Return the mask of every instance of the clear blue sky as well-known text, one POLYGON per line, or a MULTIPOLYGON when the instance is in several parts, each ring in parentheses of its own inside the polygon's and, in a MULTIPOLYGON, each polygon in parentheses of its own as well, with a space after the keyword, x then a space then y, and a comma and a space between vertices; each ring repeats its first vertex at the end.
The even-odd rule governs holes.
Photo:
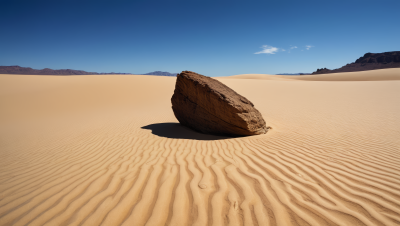
POLYGON ((354 61, 367 52, 375 52, 400 51, 400 0, 393 0, 299 1, 271 1, 231 0, 227 1, 211 0, 187 0, 107 1, 63 0, 39 1, 0 0, 0 66, 17 65, 39 69, 47 67, 54 69, 72 69, 101 72, 145 73, 158 70, 172 72, 190 70, 209 76, 224 76, 248 73, 264 73, 268 74, 310 72, 322 67, 333 69, 354 61))

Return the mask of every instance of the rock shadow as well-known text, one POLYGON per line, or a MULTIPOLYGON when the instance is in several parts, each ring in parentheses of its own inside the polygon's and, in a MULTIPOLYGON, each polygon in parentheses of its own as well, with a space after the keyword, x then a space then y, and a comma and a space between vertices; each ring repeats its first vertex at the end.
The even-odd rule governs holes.
POLYGON ((200 133, 193 130, 187 127, 183 126, 179 123, 156 123, 154 124, 150 124, 146 126, 141 127, 142 129, 146 129, 151 130, 152 134, 162 137, 178 139, 204 140, 216 140, 231 139, 236 137, 223 136, 213 135, 200 133))

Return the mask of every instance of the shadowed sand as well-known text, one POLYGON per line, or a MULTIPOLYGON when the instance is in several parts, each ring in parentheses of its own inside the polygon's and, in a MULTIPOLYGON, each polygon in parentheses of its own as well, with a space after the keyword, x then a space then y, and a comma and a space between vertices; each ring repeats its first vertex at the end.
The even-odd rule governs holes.
POLYGON ((170 100, 174 90, 175 78, 166 77, 121 75, 65 76, 0 75, 0 225, 258 225, 400 225, 400 81, 383 79, 391 74, 393 69, 359 72, 356 77, 368 77, 375 81, 356 81, 338 73, 345 81, 330 82, 325 75, 302 77, 285 76, 265 79, 266 75, 243 75, 218 79, 252 101, 272 129, 265 135, 232 138, 200 134, 179 125, 172 112, 170 100), (319 81, 300 81, 301 77, 319 81))
POLYGON ((159 123, 151 124, 140 128, 144 129, 148 129, 152 131, 152 134, 162 137, 180 139, 206 140, 212 140, 229 139, 233 137, 222 136, 212 135, 200 133, 189 128, 181 125, 180 123, 174 122, 172 123, 159 123))

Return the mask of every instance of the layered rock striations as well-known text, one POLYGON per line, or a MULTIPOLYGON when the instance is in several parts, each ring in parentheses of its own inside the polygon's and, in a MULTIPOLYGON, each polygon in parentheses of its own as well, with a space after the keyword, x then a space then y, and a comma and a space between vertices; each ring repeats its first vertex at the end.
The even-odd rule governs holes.
POLYGON ((171 100, 173 112, 180 123, 183 125, 203 133, 237 136, 242 136, 262 134, 266 133, 269 128, 266 124, 260 112, 254 108, 253 103, 248 100, 217 80, 189 71, 184 71, 178 74, 174 93, 171 100))
POLYGON ((367 53, 362 57, 361 57, 354 62, 346 65, 340 68, 332 70, 325 68, 318 69, 311 74, 325 74, 329 73, 350 72, 370 70, 390 68, 396 68, 400 67, 400 51, 392 51, 394 52, 374 53, 367 53))

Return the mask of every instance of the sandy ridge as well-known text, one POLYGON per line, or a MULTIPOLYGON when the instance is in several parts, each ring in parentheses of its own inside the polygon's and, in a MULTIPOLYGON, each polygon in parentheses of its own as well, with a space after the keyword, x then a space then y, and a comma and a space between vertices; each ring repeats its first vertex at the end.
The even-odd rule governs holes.
POLYGON ((224 77, 220 77, 220 79, 253 79, 286 81, 290 80, 313 81, 381 81, 396 80, 400 80, 400 68, 391 68, 387 69, 381 69, 365 71, 353 72, 348 72, 325 74, 293 76, 261 74, 246 74, 236 75, 224 77))

